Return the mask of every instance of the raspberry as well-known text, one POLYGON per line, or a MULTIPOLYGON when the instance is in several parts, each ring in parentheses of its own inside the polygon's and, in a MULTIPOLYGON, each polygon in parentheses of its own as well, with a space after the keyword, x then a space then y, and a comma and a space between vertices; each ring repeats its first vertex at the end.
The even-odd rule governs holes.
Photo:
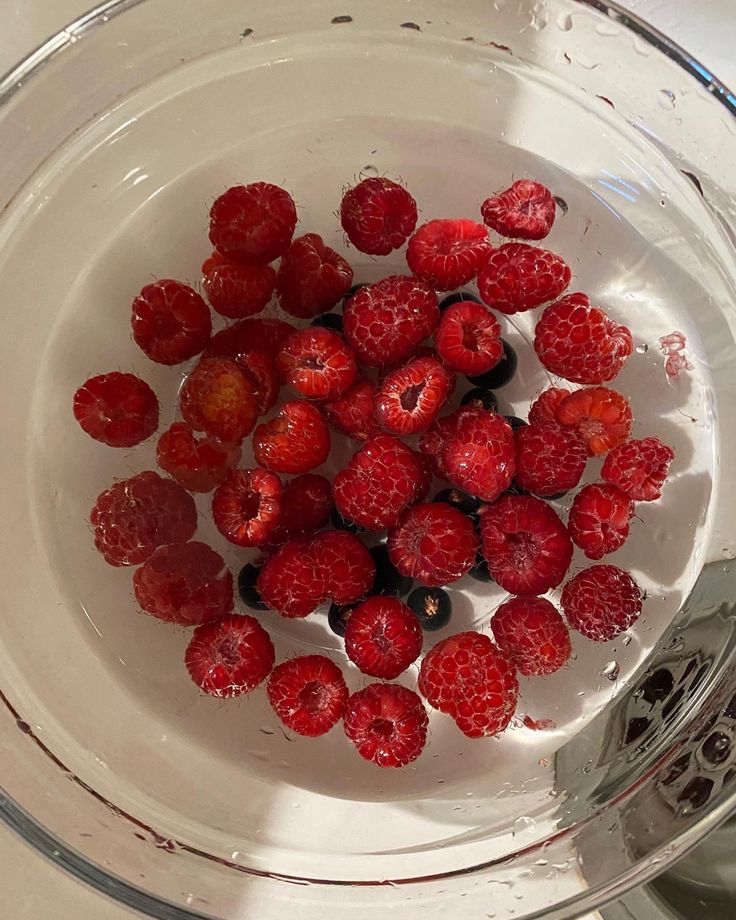
POLYGON ((282 662, 272 671, 267 684, 268 699, 277 715, 288 728, 303 736, 316 737, 326 733, 340 721, 347 703, 349 692, 340 668, 324 655, 308 655, 282 662))
POLYGON ((618 487, 634 501, 653 501, 659 499, 674 456, 673 450, 655 437, 648 437, 640 440, 632 440, 618 446, 609 452, 602 468, 602 478, 618 487))
POLYGON ((202 264, 203 288, 213 309, 222 316, 232 319, 241 319, 260 312, 269 302, 273 293, 277 274, 270 265, 258 265, 248 266, 229 261, 216 251, 202 264))
POLYGON ((341 202, 340 214, 341 224, 351 243, 362 252, 373 255, 386 255, 402 246, 415 227, 417 220, 417 206, 413 197, 399 184, 386 178, 377 177, 366 179, 346 191, 341 202))
POLYGON ((247 350, 239 353, 234 360, 242 373, 251 386, 256 404, 256 410, 259 417, 266 414, 277 403, 280 387, 280 383, 276 361, 268 352, 259 350, 247 350))
POLYGON ((371 381, 359 375, 352 387, 337 399, 326 403, 322 406, 324 413, 330 424, 349 437, 364 441, 378 433, 378 427, 374 418, 374 402, 376 387, 371 381))
POLYGON ((237 322, 215 334, 212 338, 207 351, 207 355, 237 359, 240 354, 255 351, 262 351, 275 358, 284 341, 295 331, 295 327, 288 323, 274 318, 251 317, 237 322))
POLYGON ((366 442, 364 446, 354 454, 347 467, 335 476, 333 486, 336 507, 342 516, 365 528, 377 530, 396 524, 403 510, 415 501, 425 481, 425 472, 413 451, 397 438, 390 435, 377 435, 366 442))
POLYGON ((413 277, 395 275, 359 289, 344 307, 344 335, 362 364, 377 367, 390 366, 403 361, 415 353, 420 343, 434 332, 440 317, 436 295, 429 285, 413 277))
POLYGON ((230 471, 225 479, 214 492, 212 503, 213 520, 217 528, 232 544, 247 547, 258 546, 268 542, 279 520, 282 504, 282 487, 278 476, 261 468, 249 470, 239 469, 230 471))
POLYGON ((382 381, 375 396, 375 418, 384 429, 403 436, 425 430, 435 420, 440 410, 452 391, 455 379, 435 357, 423 356, 415 358, 402 367, 389 373, 382 381))
POLYGON ((357 372, 354 354, 339 334, 326 328, 308 327, 292 334, 285 342, 278 356, 278 364, 281 375, 299 395, 316 400, 335 400, 350 388, 355 379, 357 372))
POLYGON ((515 482, 521 489, 543 497, 556 496, 578 485, 585 469, 587 457, 585 445, 576 433, 557 424, 526 425, 515 432, 516 452, 516 467, 515 482))
POLYGON ((113 372, 90 378, 75 392, 73 404, 74 416, 84 431, 95 440, 112 447, 132 447, 147 439, 156 431, 159 421, 159 405, 155 393, 141 378, 129 373, 113 372))
POLYGON ((451 716, 463 733, 472 738, 495 735, 507 727, 515 711, 518 694, 518 683, 514 667, 508 658, 498 649, 487 635, 470 632, 462 632, 446 638, 433 647, 422 662, 418 684, 419 691, 433 707, 451 716))
POLYGON ((266 182, 257 182, 244 186, 240 185, 232 187, 214 201, 210 211, 209 239, 217 251, 230 260, 245 265, 264 265, 273 261, 286 251, 291 241, 297 221, 296 209, 293 199, 283 188, 266 182))
POLYGON ((435 345, 438 353, 447 366, 464 374, 472 376, 488 372, 499 363, 503 355, 503 346, 501 340, 501 329, 497 321, 490 311, 481 304, 466 300, 458 302, 448 307, 443 313, 435 335, 435 345))
POLYGON ((472 520, 461 512, 443 502, 416 505, 407 511, 397 526, 389 531, 387 544, 391 561, 400 573, 412 577, 425 586, 440 586, 456 581, 473 567, 479 547, 479 540, 472 520))
POLYGON ((478 275, 478 287, 481 297, 486 304, 494 309, 509 315, 530 310, 559 297, 569 285, 571 278, 571 270, 561 257, 552 252, 522 243, 507 243, 494 251, 478 275))
POLYGON ((159 547, 134 574, 133 582, 136 599, 144 611, 162 620, 184 626, 194 626, 230 613, 233 608, 233 577, 220 555, 203 542, 174 543, 159 547))
POLYGON ((557 410, 557 420, 562 425, 575 430, 584 441, 589 457, 604 454, 623 443, 628 438, 632 423, 632 413, 628 402, 622 395, 611 389, 603 387, 590 387, 572 392, 559 403, 557 410))
POLYGON ((452 414, 437 420, 421 436, 419 444, 419 451, 426 459, 435 475, 440 478, 447 479, 448 475, 444 462, 444 449, 447 442, 456 429, 461 409, 452 414))
POLYGON ((231 614, 203 624, 195 629, 185 653, 185 664, 194 683, 207 694, 222 699, 235 697, 251 691, 270 674, 275 658, 275 652, 269 635, 256 619, 250 616, 231 614))
POLYGON ((550 191, 542 184, 533 179, 516 180, 510 187, 485 200, 482 205, 481 212, 485 224, 503 236, 516 239, 539 240, 547 236, 551 230, 555 217, 555 201, 550 191))
POLYGON ((377 596, 368 599, 355 608, 348 621, 345 633, 345 647, 348 658, 365 674, 389 680, 396 678, 418 658, 422 648, 422 631, 417 617, 406 604, 393 597, 377 596))
POLYGON ((226 358, 203 357, 185 380, 179 395, 181 413, 186 421, 196 430, 201 430, 223 442, 238 443, 253 429, 257 416, 257 405, 253 388, 241 371, 236 363, 226 358))
POLYGON ((571 627, 593 641, 610 641, 634 624, 640 615, 642 604, 641 590, 630 574, 613 565, 594 565, 573 577, 563 588, 561 602, 563 611, 571 627))
POLYGON ((198 438, 189 424, 182 422, 171 424, 169 429, 162 434, 158 442, 156 455, 157 465, 187 490, 193 492, 209 492, 224 480, 230 468, 236 465, 240 457, 240 446, 225 444, 209 437, 198 438))
POLYGON ((284 402, 275 418, 258 426, 253 435, 253 447, 255 458, 260 465, 277 472, 293 474, 307 472, 326 461, 330 450, 330 435, 326 422, 316 407, 302 400, 284 402))
POLYGON ((588 297, 581 293, 575 293, 562 298, 545 309, 536 325, 534 347, 539 359, 548 371, 573 382, 585 384, 600 384, 613 380, 625 365, 633 351, 633 340, 629 329, 611 320, 604 311, 591 305, 588 297))
POLYGON ((433 468, 430 458, 416 451, 411 451, 419 469, 419 480, 416 487, 415 494, 415 501, 420 502, 425 500, 429 494, 433 480, 433 468))
POLYGON ((605 483, 588 484, 576 495, 569 513, 568 526, 573 542, 582 549, 589 559, 598 560, 607 554, 615 551, 623 545, 629 534, 629 522, 634 513, 633 501, 616 486, 605 483))
POLYGON ((562 400, 570 394, 570 390, 554 386, 550 386, 541 392, 531 405, 528 414, 529 424, 534 425, 557 424, 557 409, 562 400))
POLYGON ((95 546, 109 564, 116 566, 135 565, 143 562, 160 546, 170 543, 187 542, 194 535, 197 525, 197 514, 194 500, 180 485, 152 471, 144 471, 128 479, 117 482, 99 495, 91 511, 90 521, 94 529, 95 546))
POLYGON ((502 588, 512 594, 537 595, 545 593, 562 582, 572 560, 573 546, 566 528, 551 506, 533 496, 518 496, 509 494, 501 498, 494 504, 480 509, 482 550, 492 576, 502 588))
POLYGON ((486 228, 482 224, 466 219, 439 219, 430 221, 420 226, 410 238, 406 254, 407 262, 412 273, 437 290, 445 291, 454 289, 471 281, 485 263, 492 251, 486 228))
POLYGON ((349 696, 344 718, 345 735, 352 741, 361 757, 381 767, 402 767, 416 760, 425 746, 427 733, 428 717, 420 698, 415 692, 402 686, 393 684, 373 683, 349 696))
POLYGON ((339 605, 355 603, 367 594, 375 578, 375 565, 369 552, 357 537, 345 532, 329 531, 312 536, 300 537, 290 540, 265 563, 258 577, 257 589, 264 603, 285 617, 303 618, 330 597, 339 605))
POLYGON ((491 621, 493 636, 500 649, 508 656, 520 673, 526 676, 541 676, 554 673, 567 663, 571 655, 571 643, 568 630, 560 614, 550 601, 539 597, 511 597, 499 606, 491 621))
POLYGON ((211 333, 211 318, 209 310, 201 296, 188 285, 169 279, 163 279, 144 286, 132 305, 132 328, 134 341, 151 360, 167 365, 178 364, 202 352, 209 342, 211 333))
POLYGON ((270 546, 279 545, 294 537, 318 531, 328 523, 334 504, 330 482, 324 477, 316 474, 308 473, 296 477, 284 485, 281 495, 281 512, 277 523, 268 540, 270 546))
POLYGON ((298 318, 311 318, 328 311, 341 300, 352 283, 353 273, 350 264, 334 250, 326 246, 319 234, 309 233, 294 240, 282 258, 276 280, 276 289, 281 307, 288 313, 298 318))
POLYGON ((442 453, 442 464, 450 481, 458 487, 485 501, 493 501, 510 486, 515 470, 515 451, 513 431, 504 418, 481 409, 468 406, 456 413, 456 421, 447 434, 442 453))

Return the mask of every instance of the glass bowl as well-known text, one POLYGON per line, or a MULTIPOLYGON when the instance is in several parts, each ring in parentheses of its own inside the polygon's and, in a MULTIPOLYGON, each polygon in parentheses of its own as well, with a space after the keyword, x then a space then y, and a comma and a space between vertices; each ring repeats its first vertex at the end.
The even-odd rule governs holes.
MULTIPOLYGON (((2 354, 6 435, 0 458, 3 487, 2 771, 4 820, 38 849, 98 889, 152 917, 316 917, 338 910, 360 920, 389 909, 398 920, 460 911, 471 920, 575 917, 659 872, 729 813, 733 796, 734 636, 733 518, 736 480, 727 464, 736 433, 735 255, 733 225, 734 97, 701 65, 641 21, 605 0, 465 0, 322 0, 260 4, 231 0, 116 0, 81 18, 25 60, 0 84, 0 279, 4 296, 2 354), (129 338, 129 302, 151 277, 176 277, 196 283, 206 247, 207 206, 228 184, 264 179, 287 185, 296 195, 301 222, 349 257, 361 282, 405 268, 401 252, 382 264, 348 249, 334 215, 344 185, 376 173, 404 178, 427 218, 476 213, 482 199, 517 176, 535 175, 558 196, 559 217, 548 243, 572 264, 575 285, 633 328, 637 349, 616 384, 635 405, 635 435, 657 434, 676 448, 676 463, 663 501, 639 507, 633 537, 611 560, 631 569, 647 592, 643 618, 628 634, 601 646, 575 636, 573 665, 548 679, 524 680, 516 722, 501 738, 470 742, 435 712, 424 756, 406 770, 381 770, 359 760, 338 730, 312 743, 280 729, 261 692, 226 704, 200 696, 181 665, 187 634, 136 613, 129 571, 109 568, 94 552, 86 519, 97 494, 113 480, 154 464, 151 442, 129 452, 113 452, 87 439, 72 422, 71 394, 88 375, 116 368, 140 372, 171 408, 182 372, 148 363, 129 338), (685 334, 690 370, 669 378, 659 339, 676 330, 685 334), (726 755, 708 759, 714 730, 727 737, 726 755)), ((531 361, 529 315, 505 326, 522 370, 499 395, 506 410, 524 416, 531 396, 548 382, 531 361)), ((321 614, 291 625, 264 614, 281 656, 319 647, 341 660, 339 643, 321 614)), ((466 579, 453 588, 454 628, 485 629, 502 592, 466 579)), ((203 518, 199 532, 239 565, 249 556, 227 549, 203 518)))

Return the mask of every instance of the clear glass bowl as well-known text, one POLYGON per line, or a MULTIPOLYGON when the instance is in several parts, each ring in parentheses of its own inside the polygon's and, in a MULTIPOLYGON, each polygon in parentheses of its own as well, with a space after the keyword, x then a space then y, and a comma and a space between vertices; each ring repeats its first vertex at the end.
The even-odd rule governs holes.
MULTIPOLYGON (((388 908, 396 918, 439 917, 457 909, 469 918, 568 918, 591 909, 661 870, 730 812, 733 793, 734 534, 735 480, 730 462, 736 428, 734 187, 735 99, 706 69, 641 21, 604 1, 366 0, 252 3, 235 0, 118 0, 80 19, 28 58, 0 85, 0 276, 5 304, 0 352, 4 372, 5 440, 1 454, 5 610, 0 645, 3 818, 28 841, 89 883, 152 917, 316 917, 338 910, 360 920, 388 908), (227 185, 261 178, 284 183, 296 193, 302 224, 345 250, 333 213, 345 183, 377 172, 404 177, 427 217, 476 213, 481 199, 516 176, 534 174, 565 203, 549 243, 572 263, 576 286, 634 328, 637 352, 617 383, 636 407, 636 434, 657 433, 677 449, 673 479, 662 503, 640 508, 633 538, 612 560, 632 569, 647 591, 644 617, 630 634, 604 646, 576 638, 572 667, 546 680, 524 681, 517 723, 501 739, 468 742, 435 713, 425 755, 406 771, 382 771, 360 761, 337 731, 311 743, 281 731, 260 694, 224 705, 198 695, 180 661, 188 636, 135 613, 128 571, 110 569, 93 551, 85 517, 98 492, 116 478, 153 464, 151 444, 123 454, 95 445, 76 430, 70 415, 71 393, 87 375, 119 367, 141 372, 172 406, 181 371, 150 365, 129 339, 129 302, 150 276, 196 279, 206 248, 207 205, 227 185), (658 338, 677 329, 686 334, 692 370, 668 379, 658 338), (714 731, 727 735, 726 756, 711 757, 714 731), (522 716, 549 722, 534 732, 522 716)), ((521 356, 522 373, 501 394, 507 410, 522 414, 545 379, 531 368, 528 320, 506 327, 521 356)), ((269 620, 280 654, 315 646, 341 654, 321 614, 293 626, 269 620)), ((501 594, 460 583, 453 628, 484 628, 501 594)), ((381 265, 348 252, 360 281, 402 268, 403 256, 381 265)))

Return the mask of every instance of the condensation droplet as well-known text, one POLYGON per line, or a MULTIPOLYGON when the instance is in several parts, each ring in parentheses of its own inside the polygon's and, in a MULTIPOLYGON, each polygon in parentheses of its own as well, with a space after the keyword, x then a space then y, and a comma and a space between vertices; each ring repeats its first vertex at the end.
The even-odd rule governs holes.
POLYGON ((547 26, 549 21, 548 16, 543 4, 537 4, 532 11, 530 25, 535 31, 540 32, 544 30, 547 26))
POLYGON ((645 354, 648 352, 649 348, 648 344, 643 343, 639 345, 635 349, 638 354, 645 354))
POLYGON ((544 859, 540 859, 535 861, 535 865, 537 866, 544 867, 548 865, 549 864, 548 860, 544 859))
POLYGON ((620 33, 619 29, 615 25, 608 23, 599 23, 595 29, 596 33, 604 37, 617 37, 620 33))
POLYGON ((363 166, 359 173, 360 180, 371 177, 376 177, 379 175, 379 171, 375 165, 371 164, 366 164, 368 165, 363 166))
POLYGON ((536 826, 535 820, 529 816, 521 816, 515 820, 512 829, 512 835, 520 834, 532 829, 536 826))
POLYGON ((573 27, 573 16, 569 13, 559 14, 556 20, 556 25, 560 30, 565 31, 570 31, 573 27))
POLYGON ((631 644, 632 638, 630 635, 624 635, 622 638, 622 644, 625 646, 623 647, 627 647, 631 644))
POLYGON ((633 40, 633 46, 636 53, 642 56, 649 56, 651 52, 651 45, 643 39, 637 35, 634 35, 633 40))
POLYGON ((614 660, 607 662, 602 673, 609 681, 617 681, 620 671, 620 666, 618 662, 614 660))
POLYGON ((582 771, 584 774, 588 774, 591 772, 592 768, 592 761, 588 760, 584 766, 583 765, 582 771))
POLYGON ((674 109, 676 105, 676 96, 674 92, 668 89, 661 89, 659 96, 659 102, 662 108, 667 109, 674 109))

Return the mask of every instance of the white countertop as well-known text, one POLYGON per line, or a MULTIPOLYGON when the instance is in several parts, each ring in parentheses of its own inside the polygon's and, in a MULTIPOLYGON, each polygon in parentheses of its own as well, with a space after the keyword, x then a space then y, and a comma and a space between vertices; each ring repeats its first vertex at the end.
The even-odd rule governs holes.
MULTIPOLYGON (((4 828, 0 826, 0 865, 2 869, 2 885, 0 889, 0 916, 12 920, 131 920, 133 915, 65 874, 38 855, 4 828)), ((736 60, 732 55, 733 29, 723 28, 723 22, 734 22, 733 0, 710 0, 706 5, 695 0, 618 0, 625 6, 652 22, 702 60, 727 84, 736 85, 736 60)), ((92 0, 4 0, 3 28, 0 32, 0 73, 6 71, 15 61, 88 8, 92 0)))

